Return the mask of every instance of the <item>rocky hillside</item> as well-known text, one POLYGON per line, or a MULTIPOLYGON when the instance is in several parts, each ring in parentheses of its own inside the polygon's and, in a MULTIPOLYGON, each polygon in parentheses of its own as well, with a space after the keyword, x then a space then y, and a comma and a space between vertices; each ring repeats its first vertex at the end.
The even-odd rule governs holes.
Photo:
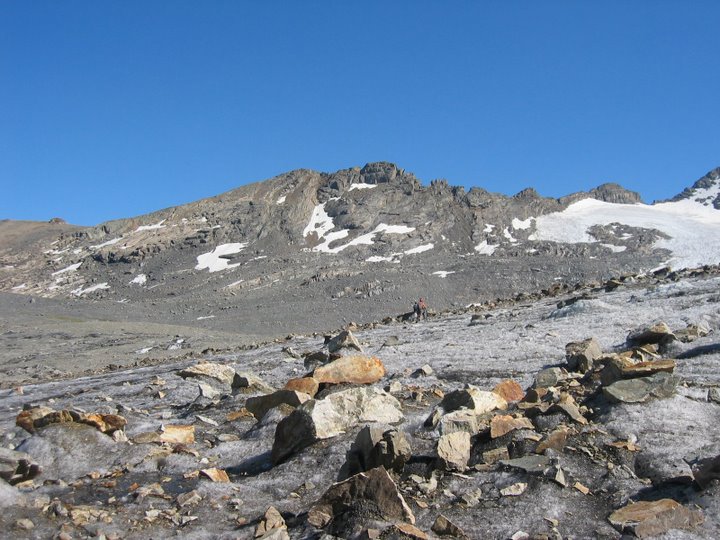
POLYGON ((189 325, 266 336, 287 332, 335 328, 349 321, 366 322, 405 311, 419 295, 427 297, 432 308, 439 310, 550 288, 559 282, 569 286, 670 265, 674 269, 718 262, 720 221, 718 170, 712 172, 672 201, 650 206, 641 203, 638 195, 613 184, 558 199, 545 198, 529 188, 510 198, 475 188, 467 192, 440 179, 425 187, 411 174, 389 163, 375 163, 330 174, 299 170, 197 202, 91 228, 74 227, 57 220, 49 224, 0 221, 0 291, 45 298, 108 303, 118 317, 140 311, 157 323, 189 325))

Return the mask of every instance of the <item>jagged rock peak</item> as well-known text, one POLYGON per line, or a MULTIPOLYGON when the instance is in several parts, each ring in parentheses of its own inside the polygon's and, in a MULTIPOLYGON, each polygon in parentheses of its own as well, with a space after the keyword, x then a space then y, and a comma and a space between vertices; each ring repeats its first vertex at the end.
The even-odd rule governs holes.
POLYGON ((711 206, 720 211, 720 167, 717 167, 695 182, 692 187, 688 188, 669 200, 673 202, 684 200, 693 200, 706 206, 711 206))
POLYGON ((615 183, 605 183, 590 191, 590 195, 594 198, 605 202, 623 204, 633 204, 643 202, 638 192, 628 190, 615 183))

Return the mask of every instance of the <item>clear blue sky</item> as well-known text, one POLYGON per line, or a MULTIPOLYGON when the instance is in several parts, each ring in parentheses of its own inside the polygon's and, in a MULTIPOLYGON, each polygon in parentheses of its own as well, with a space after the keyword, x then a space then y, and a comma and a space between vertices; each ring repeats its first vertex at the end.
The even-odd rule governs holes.
POLYGON ((293 1, 38 1, 0 0, 0 218, 46 220, 56 216, 84 226, 186 203, 297 168, 331 171, 381 160, 394 161, 426 182, 442 176, 454 185, 477 186, 509 195, 530 186, 547 196, 560 196, 611 181, 640 192, 646 202, 674 195, 720 163, 720 1, 489 1, 485 2, 293 1))

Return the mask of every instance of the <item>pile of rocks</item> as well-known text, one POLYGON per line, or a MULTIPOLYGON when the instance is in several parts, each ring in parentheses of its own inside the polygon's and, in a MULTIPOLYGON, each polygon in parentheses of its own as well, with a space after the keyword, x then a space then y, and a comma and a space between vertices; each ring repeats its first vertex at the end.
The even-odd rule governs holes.
MULTIPOLYGON (((629 332, 626 348, 605 353, 594 338, 566 344, 565 363, 540 370, 528 388, 509 378, 487 390, 471 384, 446 392, 438 385, 413 385, 412 381, 435 377, 431 366, 422 366, 402 380, 388 377, 382 360, 367 354, 349 329, 329 338, 322 350, 300 354, 284 351, 295 360, 302 360, 308 371, 276 389, 251 373, 239 373, 230 365, 202 361, 178 371, 190 400, 158 428, 147 421, 148 410, 124 408, 123 414, 35 406, 22 410, 16 424, 29 435, 16 449, 0 451, 0 504, 28 510, 9 525, 18 536, 34 528, 54 529, 56 538, 150 536, 165 528, 178 529, 211 522, 220 510, 234 536, 269 539, 302 538, 382 538, 481 537, 491 521, 511 504, 519 512, 546 512, 543 529, 514 532, 512 539, 560 538, 564 535, 615 537, 625 532, 644 538, 676 529, 695 529, 705 518, 682 489, 708 494, 718 490, 720 449, 711 449, 689 461, 683 489, 641 475, 635 461, 641 449, 635 437, 621 438, 606 430, 602 419, 617 406, 660 407, 660 400, 672 398, 680 381, 674 359, 666 357, 676 339, 691 340, 706 334, 710 328, 696 324, 673 332, 664 322, 629 332), (245 518, 243 478, 289 469, 314 455, 320 459, 336 445, 346 448, 344 463, 332 473, 337 482, 315 487, 309 480, 291 493, 292 505, 282 496, 261 514, 245 518), (237 466, 223 466, 222 454, 234 444, 247 451, 257 444, 256 454, 237 466), (262 448, 263 435, 272 432, 272 447, 262 448), (238 428, 236 422, 255 422, 247 431, 238 428), (44 481, 42 495, 31 495, 44 481)), ((171 385, 158 376, 143 388, 148 403, 165 400, 171 385)))

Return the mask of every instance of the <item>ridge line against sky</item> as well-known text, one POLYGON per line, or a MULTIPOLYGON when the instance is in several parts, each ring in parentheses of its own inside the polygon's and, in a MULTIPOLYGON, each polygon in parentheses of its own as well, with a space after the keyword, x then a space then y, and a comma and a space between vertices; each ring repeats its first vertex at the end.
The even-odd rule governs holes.
POLYGON ((716 21, 720 20, 720 2, 643 1, 590 3, 573 1, 519 2, 241 2, 220 0, 210 3, 131 0, 123 3, 69 2, 0 2, 0 202, 0 219, 47 220, 56 216, 82 226, 139 215, 209 197, 298 168, 331 172, 375 161, 391 161, 427 182, 445 177, 451 185, 476 186, 510 196, 529 186, 544 196, 558 197, 613 181, 640 194, 645 202, 670 198, 720 164, 720 69, 716 21))

